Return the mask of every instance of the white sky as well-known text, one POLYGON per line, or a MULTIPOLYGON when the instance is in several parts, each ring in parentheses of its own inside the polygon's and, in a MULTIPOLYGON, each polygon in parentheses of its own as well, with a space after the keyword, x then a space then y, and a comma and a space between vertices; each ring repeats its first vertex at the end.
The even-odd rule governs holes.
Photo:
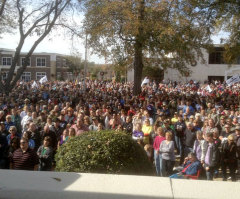
MULTIPOLYGON (((74 52, 78 51, 81 55, 81 58, 84 59, 85 51, 84 41, 80 39, 76 40, 75 38, 74 43, 74 50, 71 39, 66 37, 62 35, 58 36, 54 36, 54 31, 51 38, 45 38, 38 46, 35 51, 36 52, 42 52, 57 53, 67 55, 71 55, 73 51, 74 52)), ((2 35, 2 37, 0 40, 0 48, 16 49, 18 42, 18 37, 17 35, 9 34, 5 34, 7 35, 2 35)), ((103 64, 105 63, 104 57, 100 58, 96 55, 88 53, 88 61, 92 61, 96 63, 103 64)), ((27 52, 32 45, 34 41, 34 37, 29 37, 26 41, 22 50, 22 52, 27 52)), ((220 33, 215 35, 212 37, 215 44, 220 44, 220 38, 223 37, 227 37, 227 34, 220 32, 220 33)))
MULTIPOLYGON (((81 55, 82 59, 84 59, 85 53, 85 46, 84 41, 79 39, 74 41, 74 47, 73 49, 72 42, 70 39, 63 36, 54 36, 50 38, 46 37, 38 46, 34 52, 40 52, 57 53, 67 55, 71 55, 73 51, 74 52, 78 51, 81 55)), ((14 49, 17 47, 18 41, 18 36, 10 34, 4 34, 6 35, 2 35, 2 37, 0 40, 0 48, 14 49)), ((23 47, 22 52, 27 52, 30 48, 35 40, 34 41, 34 37, 29 37, 25 42, 25 43, 23 47)), ((103 64, 104 62, 104 58, 100 58, 96 55, 92 55, 88 52, 88 60, 97 63, 103 64)))

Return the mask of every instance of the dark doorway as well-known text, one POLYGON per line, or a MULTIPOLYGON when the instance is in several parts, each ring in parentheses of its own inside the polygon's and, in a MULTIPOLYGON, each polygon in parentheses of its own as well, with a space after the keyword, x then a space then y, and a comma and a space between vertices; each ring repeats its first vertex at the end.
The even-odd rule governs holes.
POLYGON ((208 80, 209 82, 216 81, 216 80, 219 81, 223 82, 224 80, 224 76, 208 76, 208 80))

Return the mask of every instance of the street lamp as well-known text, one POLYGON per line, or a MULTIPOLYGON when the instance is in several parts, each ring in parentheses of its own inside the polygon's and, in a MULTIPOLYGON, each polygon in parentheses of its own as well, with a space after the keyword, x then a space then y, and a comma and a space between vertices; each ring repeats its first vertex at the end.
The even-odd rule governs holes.
POLYGON ((84 70, 84 84, 83 82, 84 93, 86 90, 86 77, 87 73, 86 75, 87 71, 87 47, 88 49, 87 44, 88 46, 87 39, 87 34, 86 32, 85 45, 85 55, 84 70))

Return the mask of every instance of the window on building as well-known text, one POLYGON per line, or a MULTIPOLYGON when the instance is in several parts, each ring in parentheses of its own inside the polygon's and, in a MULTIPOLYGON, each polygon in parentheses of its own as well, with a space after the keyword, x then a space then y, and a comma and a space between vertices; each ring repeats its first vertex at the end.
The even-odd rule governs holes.
POLYGON ((40 80, 42 77, 46 76, 46 72, 36 72, 36 80, 40 80))
POLYGON ((21 80, 27 82, 31 81, 31 72, 23 72, 22 77, 21 75, 21 80))
MULTIPOLYGON (((24 58, 26 57, 22 57, 21 60, 21 65, 22 67, 26 59, 24 58)), ((29 60, 27 62, 27 66, 31 66, 31 59, 29 57, 29 60)))
POLYGON ((12 58, 10 57, 3 57, 2 60, 2 65, 5 66, 11 66, 12 62, 12 58))
POLYGON ((209 53, 209 64, 225 64, 223 56, 224 49, 222 48, 215 48, 215 50, 213 52, 209 53))
POLYGON ((46 67, 46 58, 36 58, 36 63, 37 67, 46 67))

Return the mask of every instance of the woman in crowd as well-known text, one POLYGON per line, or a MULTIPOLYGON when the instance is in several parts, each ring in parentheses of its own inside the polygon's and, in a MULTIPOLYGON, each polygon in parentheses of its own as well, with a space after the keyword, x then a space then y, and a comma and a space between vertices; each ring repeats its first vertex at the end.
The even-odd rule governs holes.
POLYGON ((60 137, 60 139, 58 143, 58 148, 67 141, 69 134, 69 130, 67 129, 65 129, 60 137))
POLYGON ((153 129, 151 123, 150 125, 150 120, 148 119, 146 119, 142 127, 142 131, 144 135, 144 139, 143 140, 144 144, 149 144, 150 142, 150 134, 152 133, 153 129))
POLYGON ((172 140, 172 133, 170 132, 166 132, 165 136, 166 138, 166 140, 162 141, 160 146, 159 151, 162 157, 162 170, 163 176, 170 176, 172 173, 175 162, 175 157, 174 150, 175 150, 174 146, 174 142, 172 140))
POLYGON ((144 135, 141 129, 142 129, 141 124, 137 124, 135 127, 134 132, 133 130, 132 138, 135 140, 139 140, 139 139, 143 140, 144 135))
POLYGON ((39 171, 51 171, 52 167, 53 155, 53 148, 51 146, 51 137, 47 136, 45 138, 44 136, 43 144, 44 145, 40 146, 37 152, 37 154, 39 158, 39 171))
POLYGON ((154 159, 156 170, 156 172, 158 176, 162 176, 162 156, 160 152, 159 154, 159 149, 162 142, 163 141, 165 140, 165 135, 162 127, 158 127, 156 134, 157 135, 154 140, 153 146, 154 150, 154 159))

